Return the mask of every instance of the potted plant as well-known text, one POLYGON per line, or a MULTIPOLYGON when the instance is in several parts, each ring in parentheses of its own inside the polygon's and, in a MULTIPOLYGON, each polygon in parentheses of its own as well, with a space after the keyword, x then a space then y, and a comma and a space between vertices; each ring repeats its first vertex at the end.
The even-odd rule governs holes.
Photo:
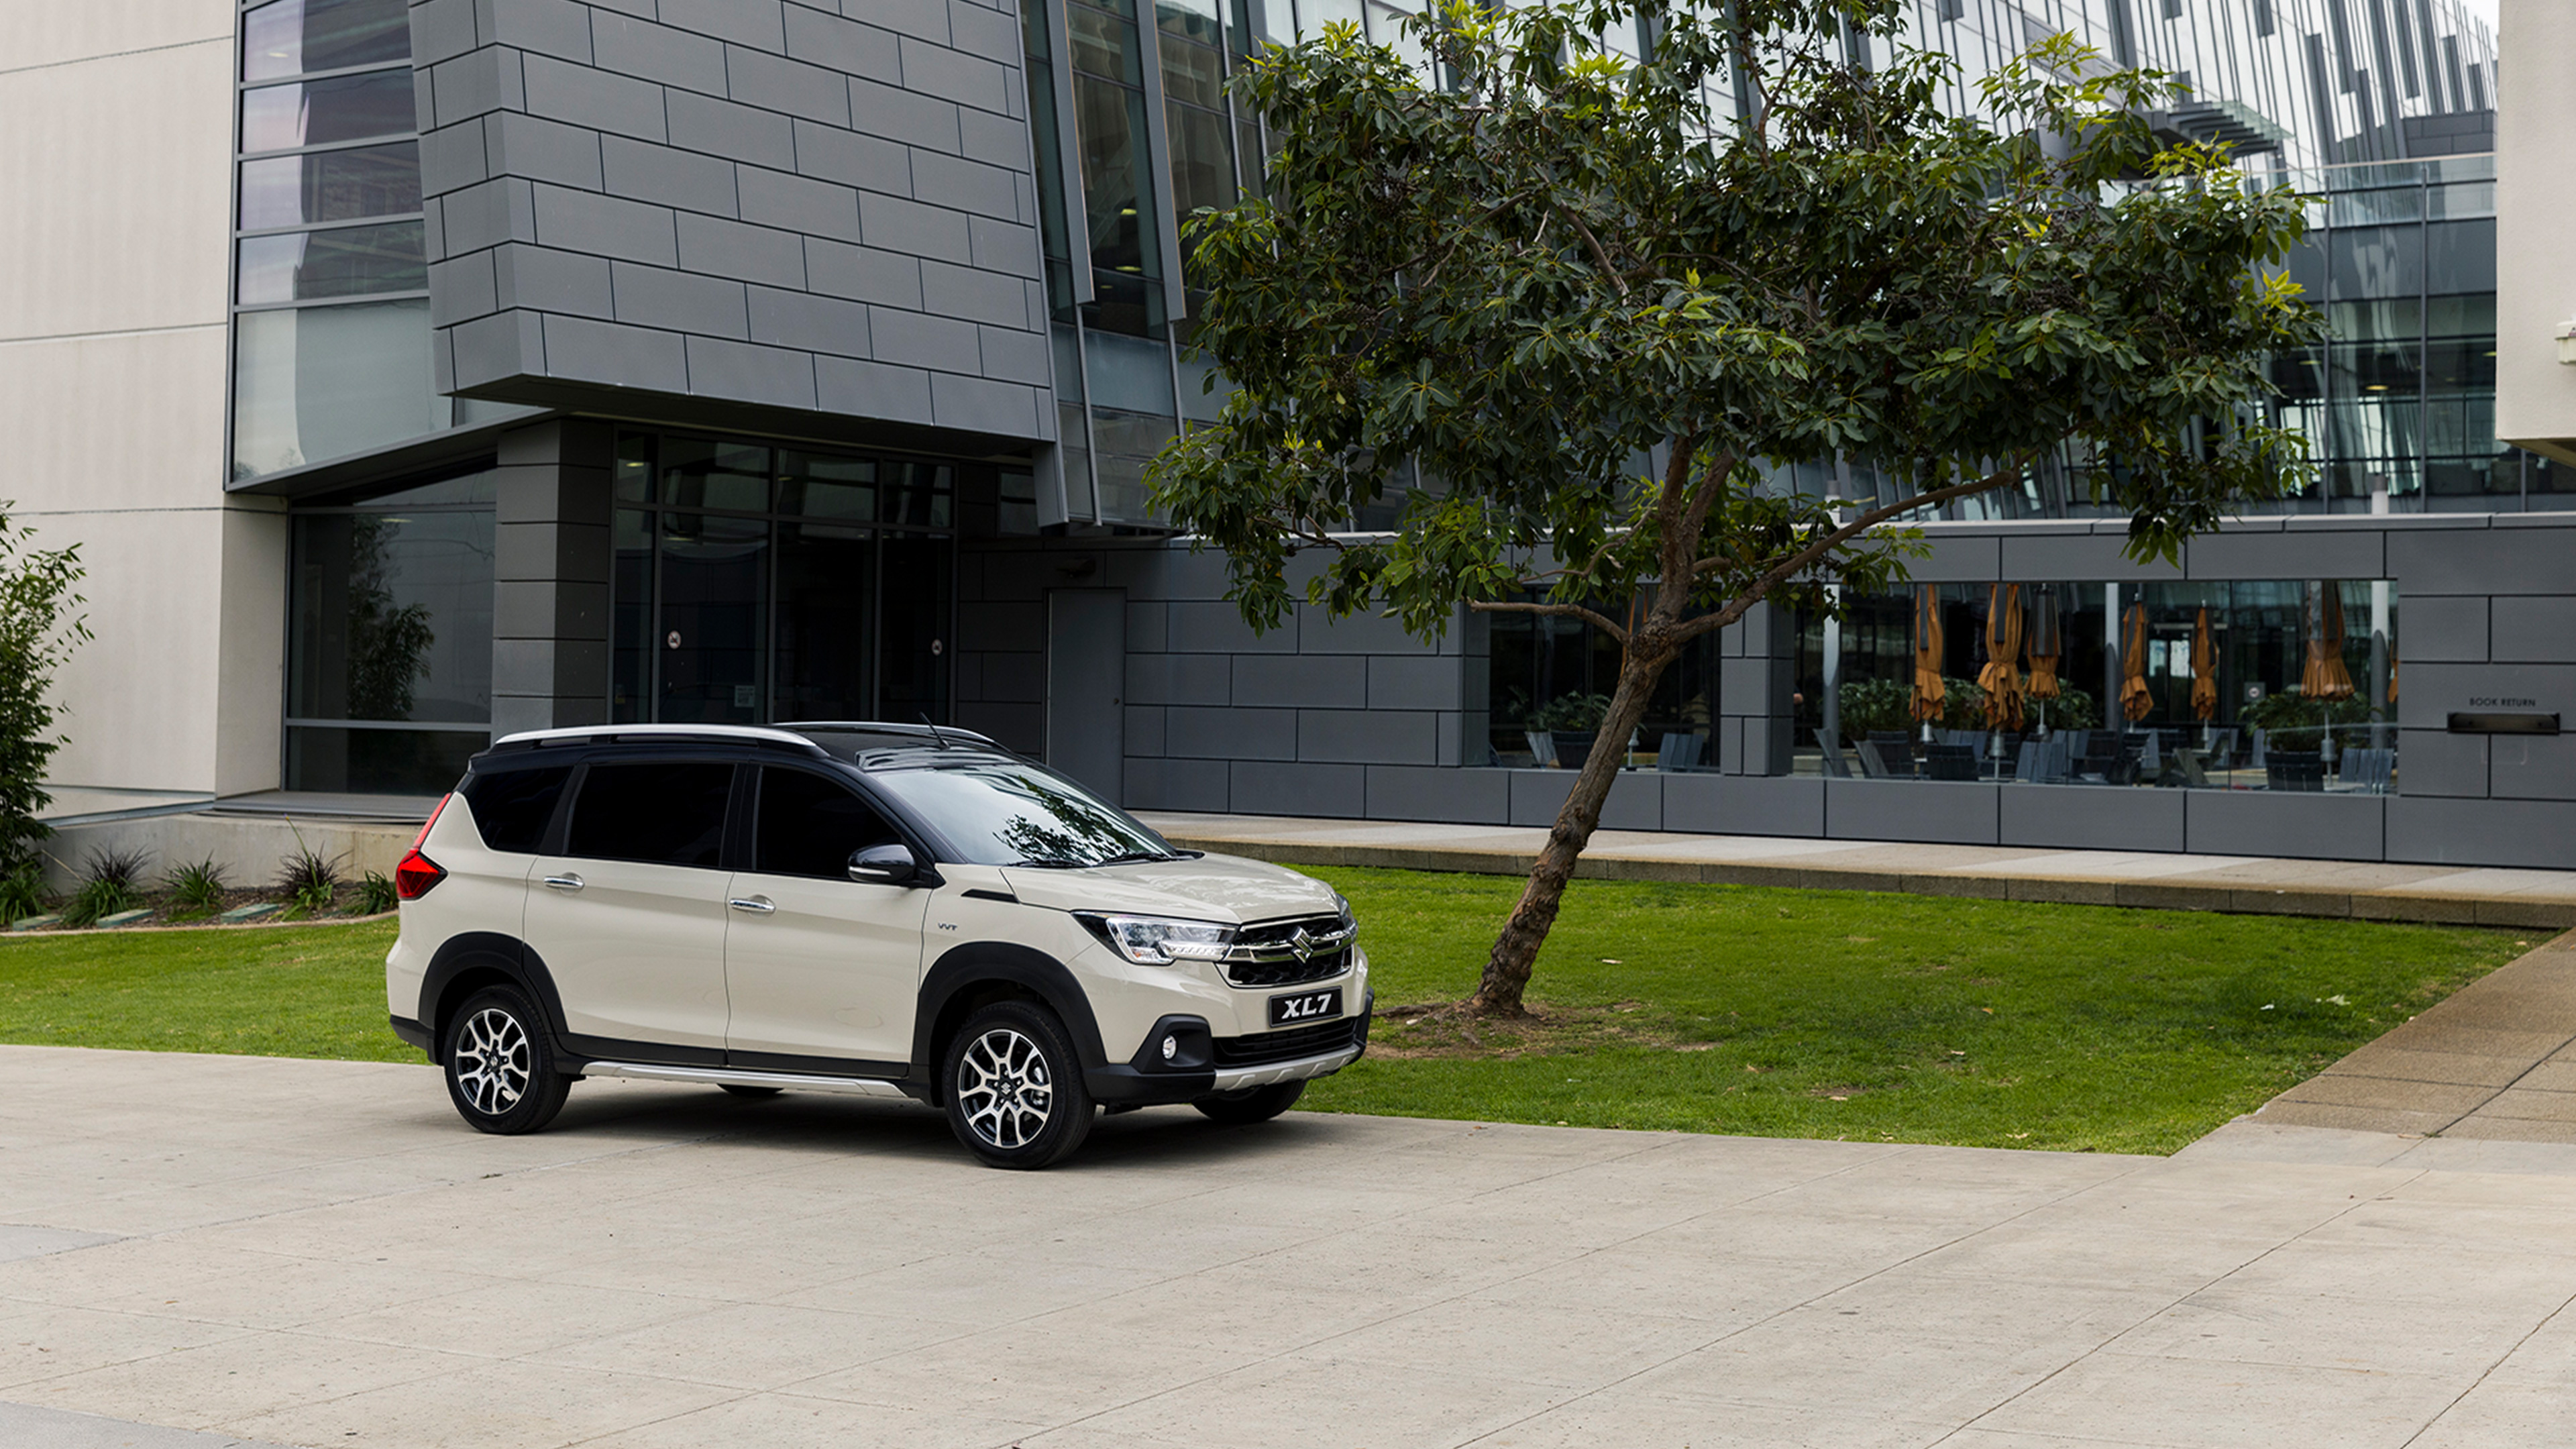
POLYGON ((1610 706, 1610 697, 1605 694, 1570 693, 1558 697, 1530 711, 1527 718, 1530 729, 1548 733, 1560 766, 1575 771, 1583 767, 1595 742, 1597 731, 1610 706))

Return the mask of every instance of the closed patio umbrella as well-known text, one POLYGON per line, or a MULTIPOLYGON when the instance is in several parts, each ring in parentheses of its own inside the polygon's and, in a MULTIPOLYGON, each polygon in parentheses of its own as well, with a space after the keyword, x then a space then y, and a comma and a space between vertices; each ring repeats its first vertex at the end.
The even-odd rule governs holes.
POLYGON ((2209 609, 2204 605, 2198 612, 2193 643, 2191 705, 2194 718, 2206 722, 2214 718, 2218 701, 2215 660, 2209 609))
POLYGON ((2153 701, 2144 678, 2147 665, 2146 626, 2142 603, 2132 606, 2128 614, 2122 660, 2121 708, 2126 718, 2132 721, 2142 720, 2152 709, 2153 701))
POLYGON ((1936 586, 1918 586, 1915 608, 1915 672, 1911 710, 1915 719, 1928 722, 1941 716, 1946 690, 1941 671, 1944 655, 1944 635, 1939 613, 1939 600, 1936 586))
POLYGON ((2019 585, 1994 585, 1991 589, 1986 641, 1987 659, 1977 682, 1987 693, 1987 722, 1994 729, 2018 729, 2027 711, 2018 665, 2023 630, 2019 585))
POLYGON ((2311 699, 2326 701, 2349 699, 2356 692, 2343 658, 2345 628, 2338 584, 2330 579, 2317 586, 2313 596, 2301 691, 2311 699))
POLYGON ((2042 585, 2035 590, 2033 607, 2027 620, 2026 637, 2028 675, 2026 693, 2030 699, 2043 701, 2058 698, 2062 690, 2056 669, 2063 652, 2062 630, 2054 585, 2042 585))

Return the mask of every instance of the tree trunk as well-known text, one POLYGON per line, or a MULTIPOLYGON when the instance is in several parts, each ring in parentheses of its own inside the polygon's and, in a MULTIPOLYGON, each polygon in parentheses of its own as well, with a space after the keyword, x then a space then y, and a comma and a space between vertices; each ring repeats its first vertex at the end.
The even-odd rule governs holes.
POLYGON ((1576 862, 1597 827, 1603 806, 1625 760, 1627 740, 1639 722, 1674 651, 1670 646, 1633 636, 1622 657, 1618 683, 1592 749, 1572 787, 1514 909, 1496 940, 1477 991, 1462 1007, 1471 1015, 1516 1017, 1526 1014, 1522 998, 1539 950, 1552 927, 1576 862))

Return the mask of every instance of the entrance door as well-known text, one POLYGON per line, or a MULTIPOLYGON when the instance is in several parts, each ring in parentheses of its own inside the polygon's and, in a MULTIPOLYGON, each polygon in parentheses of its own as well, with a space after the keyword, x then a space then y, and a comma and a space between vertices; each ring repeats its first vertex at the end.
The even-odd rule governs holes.
POLYGON ((1109 801, 1123 803, 1124 590, 1105 589, 1051 590, 1047 666, 1047 761, 1052 767, 1085 785, 1109 801))

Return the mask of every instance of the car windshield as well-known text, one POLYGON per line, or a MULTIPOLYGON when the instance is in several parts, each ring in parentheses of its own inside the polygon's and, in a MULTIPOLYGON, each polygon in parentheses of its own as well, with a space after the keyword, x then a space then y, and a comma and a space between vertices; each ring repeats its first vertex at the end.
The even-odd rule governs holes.
POLYGON ((946 766, 887 770, 872 774, 871 781, 914 811, 961 854, 961 863, 1064 868, 1171 858, 1171 847, 1154 833, 1071 782, 1034 765, 988 758, 946 766))

